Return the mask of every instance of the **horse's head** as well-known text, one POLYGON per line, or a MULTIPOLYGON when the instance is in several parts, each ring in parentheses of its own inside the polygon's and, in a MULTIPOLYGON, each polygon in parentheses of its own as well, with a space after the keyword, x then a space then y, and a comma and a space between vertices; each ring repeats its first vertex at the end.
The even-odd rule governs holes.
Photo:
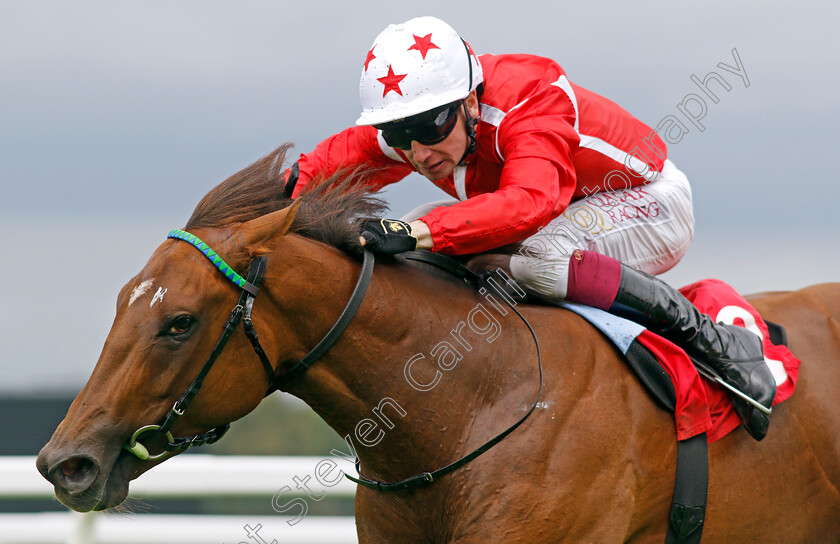
MULTIPOLYGON (((139 428, 159 423, 197 376, 212 350, 242 291, 208 261, 206 256, 184 241, 169 238, 154 253, 142 271, 125 285, 118 296, 116 317, 92 376, 70 407, 68 414, 37 458, 40 473, 54 485, 58 500, 77 511, 101 510, 118 505, 127 497, 129 482, 169 456, 154 458, 168 443, 163 432, 143 432, 142 445, 153 453, 151 461, 124 449, 139 428)), ((242 330, 233 333, 191 405, 169 431, 179 437, 196 435, 226 424, 249 413, 265 395, 269 381, 242 330)), ((194 230, 234 269, 244 273, 255 256, 263 252, 288 229, 294 217, 296 205, 249 221, 224 228, 194 230)), ((275 332, 265 329, 261 338, 272 337, 275 332)))

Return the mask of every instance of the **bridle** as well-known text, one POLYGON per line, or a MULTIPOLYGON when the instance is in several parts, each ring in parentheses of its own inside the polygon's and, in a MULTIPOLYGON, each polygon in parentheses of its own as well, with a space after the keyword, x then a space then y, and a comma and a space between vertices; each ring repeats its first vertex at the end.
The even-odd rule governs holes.
MULTIPOLYGON (((143 426, 137 429, 123 448, 142 460, 156 460, 176 451, 215 442, 222 438, 229 428, 229 423, 190 437, 174 438, 170 431, 178 418, 183 415, 200 389, 204 380, 238 324, 242 321, 244 331, 267 374, 269 383, 267 396, 304 372, 332 347, 353 319, 364 297, 373 272, 374 258, 372 253, 365 250, 360 274, 349 301, 333 326, 311 351, 279 378, 260 344, 251 317, 254 301, 265 273, 266 257, 260 255, 251 262, 246 280, 237 273, 203 241, 189 232, 175 229, 169 232, 168 237, 188 242, 200 251, 231 281, 242 290, 238 302, 224 325, 222 333, 195 379, 164 416, 160 424, 143 426), (168 442, 161 453, 152 455, 139 440, 141 436, 155 432, 164 433, 168 442)), ((361 474, 360 460, 355 459, 360 478, 344 475, 357 484, 383 491, 393 491, 427 485, 473 460, 497 444, 525 421, 539 404, 543 386, 543 374, 539 344, 535 332, 526 319, 505 296, 500 297, 526 324, 535 342, 538 362, 540 382, 538 395, 530 409, 512 425, 469 454, 435 471, 421 473, 398 482, 387 483, 369 479, 361 474)), ((483 279, 453 259, 432 253, 420 251, 401 254, 401 258, 431 264, 476 285, 483 284, 483 279)))
POLYGON ((200 251, 233 283, 242 290, 237 305, 233 308, 213 349, 195 379, 164 416, 159 424, 141 426, 122 447, 142 460, 157 460, 173 452, 216 442, 223 437, 229 428, 229 423, 190 437, 174 438, 171 431, 178 418, 183 415, 200 389, 204 380, 235 329, 242 321, 244 331, 267 374, 269 385, 266 396, 280 388, 293 377, 304 371, 332 346, 353 318, 363 298, 373 272, 373 256, 365 251, 362 271, 349 303, 336 323, 314 349, 290 369, 282 378, 278 378, 260 343, 251 317, 255 300, 266 269, 266 257, 260 256, 252 260, 246 280, 237 273, 203 241, 191 233, 177 229, 170 231, 168 237, 188 242, 200 251), (140 441, 141 436, 154 432, 163 433, 168 441, 162 452, 153 455, 140 441))

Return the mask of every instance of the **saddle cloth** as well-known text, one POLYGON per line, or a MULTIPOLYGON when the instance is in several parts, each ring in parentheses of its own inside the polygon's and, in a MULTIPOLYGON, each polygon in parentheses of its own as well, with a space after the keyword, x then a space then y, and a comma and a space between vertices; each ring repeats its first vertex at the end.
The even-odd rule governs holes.
MULTIPOLYGON (((653 356, 672 381, 675 398, 674 409, 678 441, 705 432, 710 443, 722 438, 741 424, 726 390, 719 385, 700 376, 689 358, 681 348, 637 324, 595 308, 572 303, 564 302, 562 306, 582 316, 609 338, 628 359, 639 356, 640 351, 653 356)), ((697 282, 682 288, 680 292, 702 312, 708 314, 716 321, 744 327, 762 336, 765 358, 778 385, 774 405, 786 399, 793 393, 798 376, 800 362, 786 346, 773 344, 767 325, 755 309, 729 285, 719 280, 710 279, 697 282)))

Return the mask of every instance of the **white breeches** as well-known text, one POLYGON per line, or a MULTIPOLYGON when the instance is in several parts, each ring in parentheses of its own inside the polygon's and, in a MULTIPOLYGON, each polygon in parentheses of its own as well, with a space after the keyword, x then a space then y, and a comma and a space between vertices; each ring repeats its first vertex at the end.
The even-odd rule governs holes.
MULTIPOLYGON (((567 293, 569 261, 573 251, 577 249, 594 251, 614 258, 626 265, 654 275, 663 273, 677 264, 686 252, 693 238, 694 224, 691 190, 686 176, 668 159, 659 175, 650 183, 624 190, 600 193, 572 202, 566 210, 533 235, 522 241, 522 250, 511 257, 510 265, 513 278, 524 287, 536 293, 553 298, 564 299, 567 293)), ((445 200, 422 205, 405 216, 403 220, 410 221, 421 217, 436 207, 456 204, 457 200, 445 200)))

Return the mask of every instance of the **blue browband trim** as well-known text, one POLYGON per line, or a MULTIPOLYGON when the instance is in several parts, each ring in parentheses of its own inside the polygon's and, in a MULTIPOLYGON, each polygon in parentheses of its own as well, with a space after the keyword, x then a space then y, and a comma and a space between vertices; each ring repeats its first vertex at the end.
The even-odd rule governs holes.
POLYGON ((220 271, 231 281, 239 287, 249 292, 254 296, 258 293, 258 289, 249 283, 226 263, 210 246, 194 235, 186 231, 174 229, 169 232, 167 238, 173 238, 185 241, 191 244, 195 247, 210 260, 213 265, 220 271))

